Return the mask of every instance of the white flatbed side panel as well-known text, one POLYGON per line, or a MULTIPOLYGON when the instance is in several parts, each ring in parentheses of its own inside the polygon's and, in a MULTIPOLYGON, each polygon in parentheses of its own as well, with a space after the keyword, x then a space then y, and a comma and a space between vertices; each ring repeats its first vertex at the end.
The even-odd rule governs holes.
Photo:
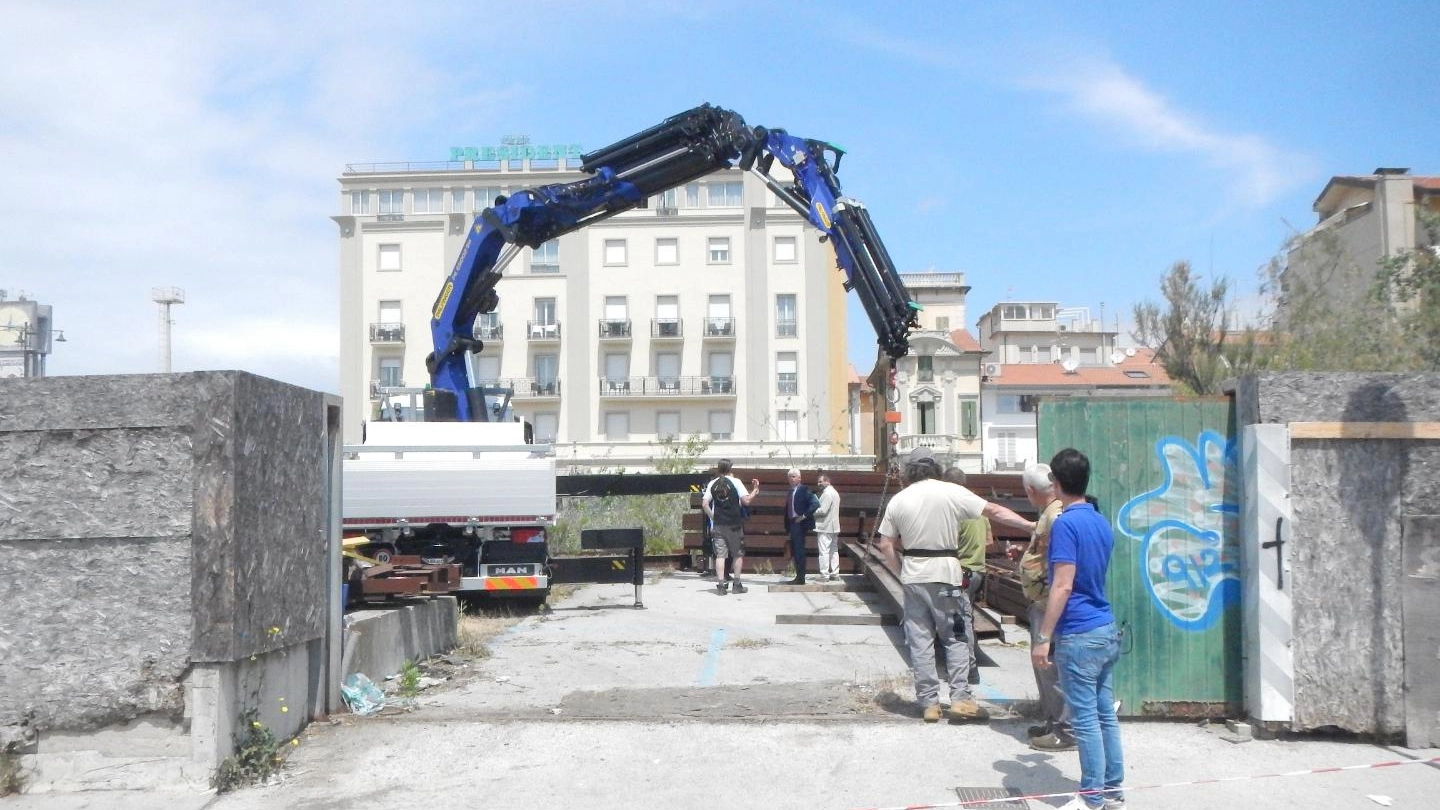
POLYGON ((518 450, 525 448, 523 424, 518 422, 390 422, 379 421, 367 423, 365 445, 516 445, 518 450))
POLYGON ((342 517, 347 518, 456 516, 461 518, 509 515, 554 516, 556 509, 554 458, 489 458, 478 459, 465 458, 437 459, 346 459, 343 465, 342 517))

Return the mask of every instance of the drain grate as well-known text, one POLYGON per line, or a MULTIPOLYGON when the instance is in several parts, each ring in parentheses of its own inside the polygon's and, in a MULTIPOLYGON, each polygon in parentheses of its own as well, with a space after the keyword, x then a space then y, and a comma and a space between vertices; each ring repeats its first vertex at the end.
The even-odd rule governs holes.
POLYGON ((981 802, 990 799, 988 803, 971 805, 979 810, 1029 810, 1029 803, 1023 799, 1014 799, 1010 801, 994 801, 1022 795, 1020 791, 1014 788, 978 787, 956 787, 955 791, 960 802, 981 802))

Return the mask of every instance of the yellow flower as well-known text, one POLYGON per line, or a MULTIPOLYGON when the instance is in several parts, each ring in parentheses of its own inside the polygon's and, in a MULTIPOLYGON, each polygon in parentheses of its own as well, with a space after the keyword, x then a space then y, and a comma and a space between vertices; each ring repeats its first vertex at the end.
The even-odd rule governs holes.
POLYGON ((262 727, 262 723, 258 721, 252 721, 252 727, 258 729, 262 727))
POLYGON ((301 743, 300 742, 298 738, 292 738, 291 742, 289 743, 293 746, 297 746, 301 743))
POLYGON ((282 706, 280 710, 281 710, 282 713, 288 713, 288 706, 282 706))

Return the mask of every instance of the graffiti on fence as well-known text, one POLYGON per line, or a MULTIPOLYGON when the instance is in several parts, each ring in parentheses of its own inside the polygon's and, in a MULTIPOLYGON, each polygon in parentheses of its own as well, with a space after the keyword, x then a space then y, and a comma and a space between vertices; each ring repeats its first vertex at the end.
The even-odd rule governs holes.
POLYGON ((1157 440, 1155 448, 1161 463, 1163 481, 1159 486, 1126 502, 1115 519, 1120 531, 1140 542, 1141 579, 1155 606, 1173 625, 1184 630, 1198 632, 1211 628, 1229 605, 1238 604, 1240 596, 1240 564, 1239 557, 1236 447, 1221 434, 1203 430, 1194 444, 1171 435, 1157 440))

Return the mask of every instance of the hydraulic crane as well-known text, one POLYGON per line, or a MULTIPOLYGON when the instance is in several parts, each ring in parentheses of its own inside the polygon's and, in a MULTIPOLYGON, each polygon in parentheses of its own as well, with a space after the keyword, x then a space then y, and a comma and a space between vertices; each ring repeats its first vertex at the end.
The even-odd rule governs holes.
POLYGON ((720 169, 736 166, 759 176, 777 197, 805 217, 832 247, 847 290, 856 292, 877 335, 877 344, 893 360, 907 354, 909 331, 917 326, 920 307, 910 298, 863 204, 843 195, 836 177, 844 151, 827 142, 793 136, 784 130, 750 126, 735 112, 704 104, 604 148, 582 155, 582 170, 593 176, 573 183, 544 185, 499 198, 476 217, 459 255, 432 308, 431 330, 435 349, 426 359, 433 386, 426 404, 428 421, 484 421, 491 417, 484 389, 475 387, 469 359, 484 346, 474 334, 475 316, 493 311, 499 302, 495 288, 505 268, 522 247, 533 247, 640 205, 649 197, 683 185, 720 169), (777 160, 794 179, 783 183, 770 174, 777 160))

